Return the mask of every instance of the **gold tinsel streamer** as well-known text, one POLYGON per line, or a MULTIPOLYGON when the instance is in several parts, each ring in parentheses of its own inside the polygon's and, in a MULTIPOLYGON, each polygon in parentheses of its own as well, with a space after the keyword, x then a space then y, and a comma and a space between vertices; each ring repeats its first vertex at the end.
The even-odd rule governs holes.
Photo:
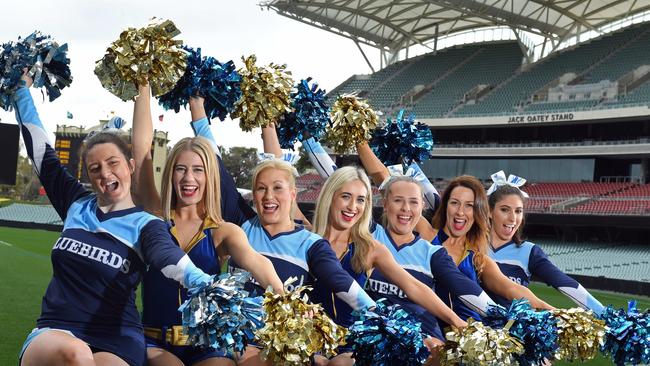
POLYGON ((378 122, 378 118, 376 113, 365 100, 358 99, 355 95, 341 95, 336 101, 331 110, 331 115, 332 125, 328 127, 324 140, 336 153, 343 154, 354 148, 357 144, 370 140, 372 136, 372 132, 377 126, 378 122))
POLYGON ((166 93, 172 89, 185 72, 187 53, 180 47, 183 41, 171 39, 181 33, 172 21, 153 18, 148 25, 142 28, 128 28, 121 33, 118 40, 114 41, 108 48, 104 57, 96 62, 95 72, 103 87, 124 101, 131 100, 138 95, 138 85, 150 84, 153 96, 158 96, 166 93))
POLYGON ((291 100, 290 95, 293 83, 291 73, 285 70, 287 65, 276 65, 272 63, 261 67, 256 65, 256 56, 252 55, 244 59, 245 67, 238 70, 242 78, 240 86, 242 95, 231 114, 232 118, 240 118, 240 128, 244 131, 249 131, 257 127, 264 127, 271 123, 275 122, 285 113, 290 112, 291 100))
MULTIPOLYGON (((311 365, 310 357, 318 352, 325 357, 336 355, 336 348, 345 343, 346 329, 335 324, 324 312, 320 304, 310 304, 306 295, 301 293, 310 288, 303 286, 297 286, 296 288, 281 295, 266 291, 263 304, 266 313, 265 326, 256 332, 258 344, 263 347, 261 354, 262 359, 269 360, 274 365, 311 365)), ((285 281, 285 287, 295 281, 295 276, 285 281)))
POLYGON ((558 320, 557 326, 558 330, 558 349, 554 357, 559 360, 572 361, 576 360, 585 361, 595 357, 604 341, 606 327, 604 321, 596 318, 592 312, 579 308, 572 308, 570 309, 558 309, 551 311, 558 320))
POLYGON ((482 323, 469 318, 467 328, 459 329, 454 328, 446 333, 446 341, 440 352, 440 359, 441 365, 457 365, 461 363, 468 366, 473 365, 481 366, 490 365, 519 365, 514 355, 524 353, 524 348, 520 341, 509 334, 509 329, 512 323, 507 324, 503 329, 496 330, 482 324, 482 323))

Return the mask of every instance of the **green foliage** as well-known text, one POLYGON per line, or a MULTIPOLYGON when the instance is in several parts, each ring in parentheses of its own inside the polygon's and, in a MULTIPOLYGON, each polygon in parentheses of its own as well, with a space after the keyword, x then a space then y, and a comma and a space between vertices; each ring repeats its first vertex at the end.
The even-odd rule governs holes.
POLYGON ((251 189, 252 181, 252 174, 255 167, 258 163, 258 154, 256 148, 238 147, 232 147, 227 151, 223 151, 222 158, 223 163, 226 169, 232 176, 237 187, 240 188, 251 189))

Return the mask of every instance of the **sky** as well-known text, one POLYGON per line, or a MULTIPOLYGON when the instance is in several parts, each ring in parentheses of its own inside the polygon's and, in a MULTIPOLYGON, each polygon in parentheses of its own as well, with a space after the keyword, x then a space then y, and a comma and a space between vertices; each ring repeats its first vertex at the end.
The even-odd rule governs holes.
MULTIPOLYGON (((3 19, 0 23, 0 42, 15 41, 20 36, 24 37, 37 30, 50 35, 61 44, 68 43, 73 79, 71 87, 62 90, 62 96, 52 102, 44 101, 40 91, 31 88, 41 118, 52 137, 57 125, 93 126, 113 112, 127 121, 126 129, 131 128, 133 102, 124 102, 103 88, 94 73, 94 62, 102 58, 108 45, 118 38, 121 31, 128 27, 142 27, 153 16, 172 20, 182 33, 175 38, 192 47, 201 47, 203 55, 213 56, 222 62, 233 60, 239 68, 243 65, 242 56, 257 54, 259 64, 277 63, 286 64, 296 80, 310 76, 324 89, 331 90, 353 74, 368 74, 370 70, 354 42, 348 39, 285 17, 259 6, 256 0, 175 1, 165 0, 128 1, 34 0, 27 7, 21 2, 14 1, 3 4, 3 19), (67 110, 74 115, 73 119, 66 119, 67 110)), ((155 129, 167 131, 172 144, 191 133, 189 111, 165 111, 152 99, 152 112, 155 129), (165 115, 162 124, 156 117, 161 114, 165 115)), ((217 142, 225 147, 244 146, 262 148, 259 130, 247 133, 242 132, 235 121, 216 121, 212 122, 217 142)), ((1 123, 16 123, 13 113, 0 110, 1 123)), ((379 59, 377 51, 367 48, 367 53, 372 62, 379 59)))

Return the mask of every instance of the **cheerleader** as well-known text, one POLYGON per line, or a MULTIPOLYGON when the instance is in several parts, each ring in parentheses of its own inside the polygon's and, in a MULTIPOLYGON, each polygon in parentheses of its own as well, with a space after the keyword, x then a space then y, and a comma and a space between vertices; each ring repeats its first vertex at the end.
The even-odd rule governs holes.
MULTIPOLYGON (((525 201, 528 195, 518 188, 527 182, 521 178, 511 175, 506 181, 505 172, 501 171, 491 175, 494 183, 488 191, 488 201, 490 212, 490 241, 488 251, 489 255, 498 265, 502 273, 514 282, 527 288, 533 276, 552 286, 583 308, 593 310, 597 315, 604 309, 603 305, 575 280, 564 273, 552 263, 542 249, 533 243, 523 240, 522 235, 524 224, 525 201)), ((507 306, 510 302, 505 298, 497 294, 492 294, 492 298, 500 304, 507 306)))
MULTIPOLYGON (((219 170, 221 164, 214 151, 210 142, 200 137, 181 139, 170 151, 163 172, 160 194, 157 190, 154 181, 150 150, 153 136, 150 107, 150 89, 148 85, 140 88, 135 104, 132 143, 135 160, 136 193, 146 210, 159 216, 167 223, 170 232, 178 246, 206 273, 217 275, 221 270, 221 263, 231 256, 265 288, 270 285, 277 293, 282 291, 282 283, 275 272, 270 260, 252 249, 242 229, 229 221, 232 217, 222 217, 222 206, 219 170)), ((181 314, 177 308, 189 298, 187 292, 175 283, 166 279, 159 270, 150 269, 146 274, 143 283, 143 319, 149 365, 235 365, 234 356, 222 350, 186 345, 187 336, 182 331, 181 314)), ((203 98, 191 98, 190 109, 195 118, 205 118, 203 98)))

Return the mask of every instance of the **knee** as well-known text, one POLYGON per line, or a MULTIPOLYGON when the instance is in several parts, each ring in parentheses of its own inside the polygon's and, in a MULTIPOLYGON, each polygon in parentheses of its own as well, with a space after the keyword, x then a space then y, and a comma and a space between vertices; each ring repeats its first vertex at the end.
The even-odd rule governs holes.
POLYGON ((75 340, 66 344, 60 351, 60 355, 64 365, 69 366, 90 365, 94 364, 94 360, 92 352, 85 342, 79 340, 75 340))
POLYGON ((330 366, 350 366, 354 365, 354 362, 352 358, 344 354, 331 359, 327 365, 330 366))

